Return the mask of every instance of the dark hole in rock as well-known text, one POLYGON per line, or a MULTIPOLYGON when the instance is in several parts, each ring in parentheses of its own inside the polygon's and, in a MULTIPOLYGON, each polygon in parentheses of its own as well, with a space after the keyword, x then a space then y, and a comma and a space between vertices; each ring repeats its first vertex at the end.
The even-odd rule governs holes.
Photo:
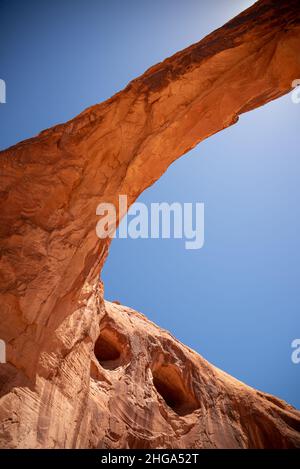
POLYGON ((173 409, 178 415, 185 415, 190 413, 197 409, 199 405, 192 392, 187 389, 183 381, 179 371, 174 365, 170 364, 168 365, 162 365, 152 371, 154 385, 157 391, 169 407, 173 409))
POLYGON ((169 407, 175 409, 182 406, 181 396, 176 392, 176 389, 173 389, 169 384, 162 381, 158 378, 154 376, 154 384, 158 392, 163 398, 169 407))
POLYGON ((118 337, 114 332, 107 329, 101 331, 100 335, 95 344, 94 352, 97 359, 100 364, 103 368, 111 369, 115 369, 121 364, 122 360, 122 345, 118 337))

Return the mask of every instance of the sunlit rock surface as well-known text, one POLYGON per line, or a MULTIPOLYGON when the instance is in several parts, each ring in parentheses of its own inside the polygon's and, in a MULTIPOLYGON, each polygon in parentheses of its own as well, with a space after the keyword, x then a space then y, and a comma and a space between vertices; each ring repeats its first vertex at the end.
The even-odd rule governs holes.
POLYGON ((219 371, 141 316, 119 305, 104 304, 99 275, 108 252, 109 240, 98 240, 96 233, 96 206, 103 201, 117 203, 119 194, 126 194, 132 203, 143 190, 159 178, 172 162, 206 138, 236 122, 240 115, 288 92, 294 79, 300 78, 300 0, 261 1, 201 41, 155 66, 104 103, 95 105, 65 124, 59 125, 0 153, 0 177, 1 207, 0 213, 1 267, 0 337, 7 343, 7 363, 0 366, 0 447, 64 448, 75 447, 276 447, 299 446, 299 413, 277 399, 257 392, 219 371))

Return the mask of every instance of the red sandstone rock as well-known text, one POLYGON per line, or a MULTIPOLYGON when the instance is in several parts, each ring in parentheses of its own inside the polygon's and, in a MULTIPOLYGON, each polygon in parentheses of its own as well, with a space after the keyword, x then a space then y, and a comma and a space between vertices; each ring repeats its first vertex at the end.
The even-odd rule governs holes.
POLYGON ((293 80, 300 77, 300 0, 267 1, 261 1, 198 43, 153 67, 108 101, 90 108, 69 122, 45 131, 36 137, 0 152, 1 200, 1 276, 0 337, 6 341, 8 363, 0 366, 0 447, 64 448, 100 447, 300 447, 300 413, 282 401, 254 390, 221 372, 137 313, 118 305, 104 302, 98 277, 108 252, 109 241, 96 238, 96 207, 101 201, 117 203, 118 194, 128 194, 131 203, 147 187, 160 177, 172 162, 204 139, 236 122, 239 115, 289 92, 293 80))

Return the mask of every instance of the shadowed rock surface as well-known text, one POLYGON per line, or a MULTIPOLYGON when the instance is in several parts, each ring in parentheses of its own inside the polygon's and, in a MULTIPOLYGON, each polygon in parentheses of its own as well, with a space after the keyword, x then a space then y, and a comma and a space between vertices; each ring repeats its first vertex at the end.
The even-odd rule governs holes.
POLYGON ((293 80, 300 77, 300 0, 260 1, 224 26, 197 43, 150 69, 109 100, 88 109, 67 123, 57 126, 0 153, 0 175, 1 209, 0 213, 1 273, 0 336, 7 343, 7 363, 0 366, 0 447, 70 448, 99 447, 123 448, 178 447, 300 447, 300 413, 284 402, 254 390, 223 373, 140 315, 120 305, 104 302, 99 275, 108 252, 109 240, 99 240, 96 235, 96 206, 102 202, 118 203, 118 194, 127 194, 130 202, 161 176, 171 163, 206 138, 236 122, 240 115, 288 92, 293 80))

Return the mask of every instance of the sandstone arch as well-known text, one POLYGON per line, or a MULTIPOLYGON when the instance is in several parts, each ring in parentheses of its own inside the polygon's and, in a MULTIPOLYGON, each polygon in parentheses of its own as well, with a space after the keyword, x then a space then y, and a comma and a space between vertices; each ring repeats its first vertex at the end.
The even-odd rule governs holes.
MULTIPOLYGON (((236 122, 240 115, 288 92, 294 79, 300 77, 300 0, 260 0, 246 11, 202 40, 152 68, 110 99, 88 109, 70 121, 47 130, 36 137, 0 152, 1 198, 1 284, 0 335, 7 344, 7 364, 0 369, 0 380, 5 388, 0 403, 0 445, 8 447, 71 447, 102 446, 121 447, 134 441, 171 446, 183 444, 206 447, 242 447, 263 445, 257 426, 257 422, 271 429, 278 446, 300 446, 299 413, 286 404, 280 406, 210 366, 200 357, 189 356, 184 347, 176 343, 178 354, 184 355, 193 370, 197 362, 206 377, 200 379, 203 406, 199 414, 191 416, 189 442, 183 436, 186 423, 178 424, 177 433, 169 429, 167 419, 150 428, 161 434, 160 442, 143 430, 143 411, 132 418, 126 401, 119 401, 112 411, 117 422, 113 431, 105 403, 115 400, 105 388, 96 390, 90 386, 90 360, 99 332, 99 320, 108 309, 111 315, 120 314, 119 321, 129 333, 140 335, 137 329, 145 327, 145 319, 119 306, 104 303, 102 286, 97 279, 108 252, 109 241, 100 241, 96 236, 96 207, 101 201, 117 203, 118 194, 127 194, 131 202, 147 187, 160 177, 172 162, 206 138, 236 122), (251 426, 252 407, 255 411, 255 432, 251 426), (221 406, 213 408, 218 395, 222 395, 221 406), (17 421, 10 421, 13 408, 17 421)), ((113 391, 120 389, 132 392, 139 403, 143 392, 139 387, 133 390, 132 374, 117 383, 110 381, 113 391)), ((147 382, 147 371, 138 368, 138 378, 147 382)), ((144 356, 147 352, 139 340, 144 356)))

